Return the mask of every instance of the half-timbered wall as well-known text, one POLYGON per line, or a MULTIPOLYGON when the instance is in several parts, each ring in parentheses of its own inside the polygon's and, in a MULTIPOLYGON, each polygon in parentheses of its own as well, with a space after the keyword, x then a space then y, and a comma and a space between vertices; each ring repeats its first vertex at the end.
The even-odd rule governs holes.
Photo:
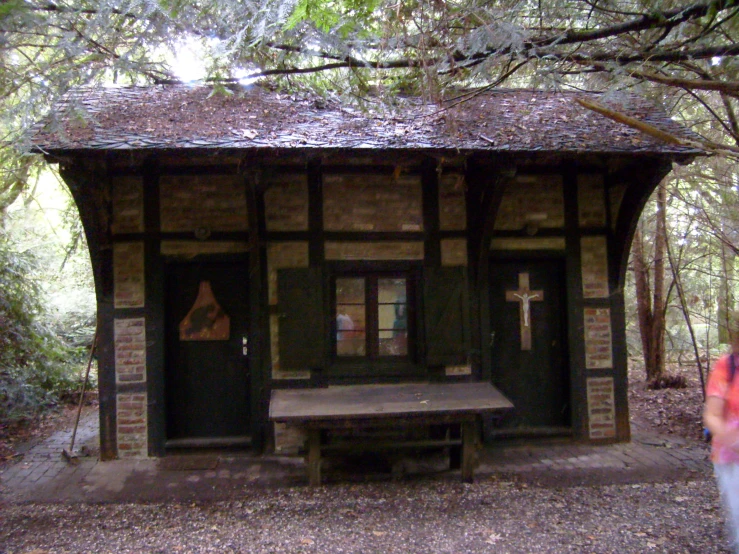
MULTIPOLYGON (((273 176, 267 179, 264 197, 267 220, 267 253, 270 289, 269 296, 274 313, 272 317, 272 376, 276 379, 310 379, 307 367, 290 367, 279 356, 283 339, 279 332, 279 322, 285 315, 279 296, 277 282, 281 269, 292 268, 323 267, 331 264, 373 262, 405 262, 423 267, 445 266, 452 267, 467 265, 465 197, 464 179, 461 174, 444 176, 438 185, 433 172, 433 182, 424 184, 421 169, 399 174, 392 167, 385 169, 342 171, 321 170, 314 175, 314 184, 306 195, 308 175, 294 174, 288 178, 294 184, 286 186, 287 177, 283 174, 278 183, 273 176), (309 204, 318 207, 308 227, 301 228, 270 224, 270 214, 288 210, 307 214, 309 204)), ((305 222, 307 216, 299 218, 305 222)))
POLYGON ((495 220, 493 237, 490 243, 491 253, 525 260, 540 257, 562 257, 567 269, 567 308, 569 316, 569 364, 573 427, 574 434, 594 440, 628 439, 628 425, 618 426, 617 410, 627 413, 625 394, 625 359, 614 355, 614 327, 618 327, 613 311, 622 298, 612 290, 609 267, 609 241, 613 241, 611 220, 617 212, 625 187, 607 188, 604 171, 578 171, 571 167, 555 168, 545 174, 520 172, 506 187, 495 220))
MULTIPOLYGON (((264 332, 255 348, 264 360, 250 370, 259 374, 253 400, 255 413, 265 413, 270 388, 381 380, 425 379, 434 380, 489 378, 486 362, 487 336, 470 335, 470 326, 491 315, 467 302, 486 297, 476 276, 480 249, 467 233, 477 232, 473 174, 424 162, 405 166, 313 164, 247 167, 202 165, 191 160, 188 167, 160 162, 110 172, 105 185, 110 205, 111 269, 113 410, 110 416, 118 457, 162 454, 165 439, 163 393, 164 270, 171 261, 249 254, 264 262, 256 266, 263 283, 253 295, 254 313, 262 313, 264 332), (374 375, 364 370, 353 373, 338 362, 330 347, 334 324, 330 295, 335 268, 400 268, 417 277, 417 345, 404 371, 374 375), (303 313, 292 313, 294 304, 301 304, 303 313)), ((566 307, 569 318, 567 334, 573 435, 593 440, 624 440, 628 438, 622 292, 615 287, 618 268, 613 268, 613 248, 622 246, 616 236, 618 214, 630 188, 624 178, 614 179, 602 168, 580 169, 571 164, 518 171, 513 177, 492 178, 483 187, 499 187, 484 249, 492 255, 515 259, 558 257, 567 268, 566 307)), ((281 427, 274 430, 276 451, 294 451, 303 438, 281 427)), ((265 416, 254 421, 255 433, 268 433, 265 416)), ((491 166, 490 175, 510 170, 491 166)))
MULTIPOLYGON (((340 168, 314 166, 302 171, 265 172, 263 176, 270 315, 271 378, 276 387, 290 386, 293 380, 372 382, 383 378, 382 370, 375 374, 342 365, 331 352, 332 312, 330 302, 332 268, 361 268, 367 266, 407 270, 411 268, 426 281, 436 267, 458 268, 467 266, 465 178, 462 173, 439 174, 420 167, 399 169, 392 166, 347 166, 340 168)), ((453 363, 436 360, 434 369, 430 369, 427 336, 425 342, 417 345, 412 362, 395 375, 396 380, 430 378, 434 372, 440 377, 463 377, 472 373, 464 358, 448 357, 453 363)), ((303 436, 279 425, 275 429, 275 449, 279 452, 295 451, 302 444, 303 436)), ((419 339, 427 329, 418 313, 419 339)), ((424 294, 420 280, 417 295, 424 294)), ((462 321, 453 328, 467 328, 462 321)))
POLYGON ((139 457, 161 451, 163 436, 161 384, 163 369, 163 295, 160 271, 165 260, 188 259, 203 256, 243 253, 248 250, 246 237, 249 227, 245 185, 242 178, 235 174, 172 174, 146 167, 133 174, 113 175, 110 179, 113 293, 114 320, 113 328, 116 411, 115 415, 117 455, 121 457, 139 457), (147 275, 154 277, 147 284, 147 275), (149 186, 145 195, 145 180, 149 186))

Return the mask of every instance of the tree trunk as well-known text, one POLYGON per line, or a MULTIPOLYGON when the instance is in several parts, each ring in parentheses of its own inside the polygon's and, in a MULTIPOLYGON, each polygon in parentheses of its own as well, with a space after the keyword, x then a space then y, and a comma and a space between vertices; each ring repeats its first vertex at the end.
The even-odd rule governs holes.
POLYGON ((650 263, 644 250, 642 230, 637 229, 634 239, 632 254, 635 280, 638 320, 642 344, 646 375, 648 381, 661 377, 665 370, 665 357, 664 338, 665 322, 664 275, 665 267, 664 260, 666 248, 666 227, 665 222, 666 194, 664 188, 660 185, 657 196, 657 205, 658 209, 654 240, 654 262, 650 263), (653 264, 653 278, 651 287, 650 285, 650 268, 653 264))
POLYGON ((719 343, 724 344, 729 344, 730 340, 728 331, 729 325, 729 314, 734 308, 733 286, 734 276, 734 266, 736 255, 731 247, 722 242, 721 249, 721 259, 722 267, 718 298, 718 319, 719 343))
POLYGON ((646 367, 648 380, 661 377, 665 371, 665 347, 664 343, 666 302, 665 295, 665 267, 666 245, 667 238, 666 233, 666 189, 664 184, 660 184, 657 190, 657 206, 658 210, 655 234, 654 272, 654 286, 652 312, 653 316, 652 331, 652 350, 650 363, 646 367))

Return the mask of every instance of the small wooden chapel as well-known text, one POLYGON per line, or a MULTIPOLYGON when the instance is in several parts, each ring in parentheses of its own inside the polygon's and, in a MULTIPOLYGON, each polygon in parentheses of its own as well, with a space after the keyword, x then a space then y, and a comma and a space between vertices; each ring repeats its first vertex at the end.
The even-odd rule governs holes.
POLYGON ((700 151, 666 143, 584 108, 576 99, 586 97, 675 136, 687 133, 652 104, 632 95, 604 98, 589 94, 514 90, 485 91, 446 109, 414 99, 398 99, 398 105, 371 113, 306 95, 278 93, 255 86, 237 88, 222 96, 203 86, 159 85, 74 91, 35 132, 34 149, 56 165, 73 194, 84 225, 94 272, 98 308, 101 457, 164 456, 170 449, 244 446, 259 451, 289 452, 301 447, 300 429, 269 421, 270 399, 274 390, 323 388, 363 384, 491 382, 514 406, 496 418, 482 418, 481 433, 486 442, 502 437, 568 436, 577 441, 611 442, 630 440, 623 287, 632 234, 646 200, 675 163, 688 164, 700 151))

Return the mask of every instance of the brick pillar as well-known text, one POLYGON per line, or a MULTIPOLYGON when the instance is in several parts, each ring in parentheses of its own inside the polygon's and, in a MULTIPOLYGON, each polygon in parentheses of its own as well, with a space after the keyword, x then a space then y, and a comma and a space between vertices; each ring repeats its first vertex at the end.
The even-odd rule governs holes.
POLYGON ((147 435, 147 393, 122 393, 117 395, 117 422, 118 454, 120 458, 146 457, 148 452, 147 435))
MULTIPOLYGON (((117 388, 146 385, 146 340, 145 321, 143 317, 137 318, 116 318, 114 326, 115 366, 117 388)), ((118 392, 117 397, 117 441, 119 457, 144 457, 148 456, 147 431, 147 392, 118 392)))

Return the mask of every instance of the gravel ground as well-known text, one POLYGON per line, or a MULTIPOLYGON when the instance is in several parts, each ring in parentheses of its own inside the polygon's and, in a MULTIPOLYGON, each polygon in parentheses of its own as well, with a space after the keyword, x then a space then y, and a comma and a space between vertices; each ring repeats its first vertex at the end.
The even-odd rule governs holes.
MULTIPOLYGON (((412 480, 333 484, 314 489, 286 486, 245 490, 238 501, 154 504, 0 504, 0 554, 90 553, 140 553, 231 552, 258 553, 299 552, 342 553, 569 553, 728 553, 717 491, 712 475, 699 475, 683 480, 616 485, 603 479, 582 487, 575 476, 558 482, 517 479, 505 476, 483 477, 466 486, 450 475, 412 480)), ((691 373, 687 390, 647 391, 638 371, 631 371, 629 392, 633 429, 696 440, 700 435, 701 394, 697 381, 691 373)))
POLYGON ((635 553, 651 552, 690 553, 726 553, 716 487, 709 477, 684 482, 551 488, 533 486, 514 480, 492 477, 467 485, 448 479, 325 486, 313 490, 306 487, 265 489, 245 492, 240 501, 189 504, 9 505, 0 508, 0 553, 90 552, 236 552, 261 553, 294 552, 347 553, 472 553, 481 552, 514 553, 532 552, 635 553))

